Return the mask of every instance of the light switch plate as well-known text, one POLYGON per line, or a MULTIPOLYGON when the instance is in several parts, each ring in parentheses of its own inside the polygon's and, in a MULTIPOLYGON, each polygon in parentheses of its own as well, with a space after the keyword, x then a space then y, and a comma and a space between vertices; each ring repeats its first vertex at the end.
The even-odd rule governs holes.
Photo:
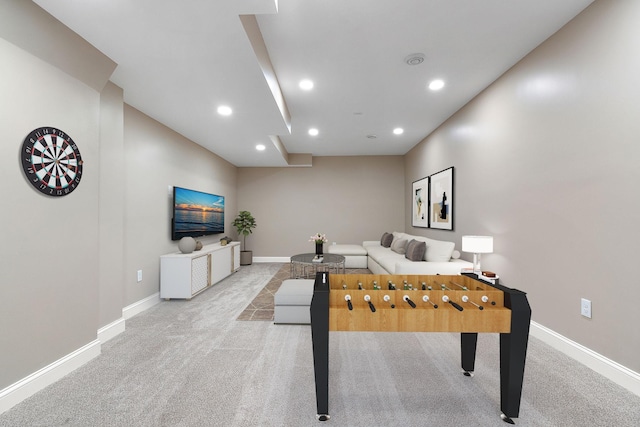
POLYGON ((592 318, 591 305, 591 301, 584 298, 582 298, 581 301, 581 315, 588 318, 592 318))

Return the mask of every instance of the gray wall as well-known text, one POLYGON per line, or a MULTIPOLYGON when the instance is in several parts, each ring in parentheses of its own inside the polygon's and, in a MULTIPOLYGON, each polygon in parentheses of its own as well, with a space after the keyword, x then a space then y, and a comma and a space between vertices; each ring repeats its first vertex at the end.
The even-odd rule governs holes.
MULTIPOLYGON (((636 186, 640 179, 640 158, 638 106, 640 66, 638 28, 640 20, 640 1, 597 1, 497 81, 405 156, 407 189, 412 181, 449 166, 455 166, 456 232, 420 231, 437 238, 453 237, 459 246, 461 235, 468 234, 492 235, 495 239, 494 254, 483 256, 483 267, 498 273, 505 285, 526 291, 533 309, 533 320, 635 371, 640 371, 640 335, 634 331, 640 323, 640 313, 636 299, 638 285, 635 276, 635 239, 639 232, 640 200, 636 186), (593 319, 580 317, 580 297, 590 299, 593 304, 593 319)), ((405 218, 407 231, 412 231, 410 217, 407 211, 405 218)), ((410 207, 409 193, 404 203, 410 207)))
POLYGON ((98 326, 98 297, 99 131, 100 94, 84 83, 0 38, 1 75, 0 82, 0 127, 3 132, 2 144, 5 154, 0 160, 0 180, 3 190, 0 229, 5 244, 0 245, 0 290, 0 389, 30 374, 94 340, 98 326), (54 126, 68 133, 78 145, 84 162, 83 177, 77 189, 69 195, 62 197, 45 196, 32 187, 23 174, 20 157, 22 142, 29 132, 41 126, 54 126))
POLYGON ((308 242, 310 236, 317 232, 325 233, 330 242, 359 244, 364 240, 377 240, 384 231, 403 230, 405 213, 403 192, 404 172, 403 158, 399 156, 365 157, 314 157, 312 168, 238 168, 238 209, 252 212, 258 225, 246 241, 248 248, 254 251, 254 257, 288 257, 294 254, 314 251, 313 243, 308 242))
POLYGON ((123 128, 124 118, 122 89, 109 81, 100 95, 100 150, 99 223, 99 325, 105 326, 121 318, 124 298, 124 256, 123 252, 124 242, 124 203, 125 173, 118 173, 122 168, 114 169, 114 165, 124 165, 124 137, 123 128))
MULTIPOLYGON (((231 225, 236 208, 236 167, 157 122, 130 106, 125 105, 124 133, 125 137, 125 155, 124 172, 126 176, 124 233, 125 237, 124 266, 125 306, 131 304, 159 291, 160 255, 178 251, 177 242, 171 241, 170 229, 172 196, 168 187, 178 186, 225 196, 225 230, 231 230, 231 225), (143 282, 137 283, 137 270, 143 270, 143 282)), ((198 239, 205 243, 218 242, 221 234, 198 239)))
MULTIPOLYGON (((0 246, 0 391, 90 343, 96 345, 97 330, 121 319, 123 307, 159 293, 159 256, 177 250, 177 242, 170 241, 171 199, 168 186, 177 185, 225 195, 228 210, 236 212, 236 167, 124 104, 122 89, 107 81, 115 66, 113 62, 29 1, 5 1, 0 16, 0 125, 3 132, 2 145, 8 155, 0 158, 0 180, 3 190, 0 230, 6 244, 0 246), (68 133, 78 145, 84 162, 83 177, 78 188, 68 196, 55 198, 43 195, 31 187, 23 173, 20 158, 21 143, 30 131, 40 126, 54 126, 68 133), (137 284, 135 272, 143 268, 143 281, 137 284)), ((216 241, 220 236, 203 239, 204 244, 216 241)), ((230 231, 231 213, 225 225, 230 231)))

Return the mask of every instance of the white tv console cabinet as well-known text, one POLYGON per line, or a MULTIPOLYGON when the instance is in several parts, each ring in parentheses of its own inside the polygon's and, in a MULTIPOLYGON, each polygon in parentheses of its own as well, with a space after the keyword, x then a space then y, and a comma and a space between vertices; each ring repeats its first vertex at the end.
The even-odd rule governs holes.
POLYGON ((189 299, 220 281, 239 269, 240 265, 240 242, 231 242, 224 246, 218 243, 204 246, 201 250, 186 254, 178 252, 161 256, 160 297, 164 299, 178 298, 189 299))

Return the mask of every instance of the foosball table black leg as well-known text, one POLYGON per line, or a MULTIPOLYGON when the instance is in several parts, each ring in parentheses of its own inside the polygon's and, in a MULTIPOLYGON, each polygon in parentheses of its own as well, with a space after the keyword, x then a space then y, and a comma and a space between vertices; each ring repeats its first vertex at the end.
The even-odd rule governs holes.
POLYGON ((329 294, 328 275, 325 273, 317 273, 314 288, 314 292, 311 303, 310 309, 312 342, 313 346, 314 372, 316 389, 317 419, 321 421, 329 420, 328 407, 329 354, 329 294))
POLYGON ((525 293, 512 289, 505 293, 505 305, 512 310, 511 323, 511 333, 500 333, 500 383, 502 419, 507 423, 514 424, 512 417, 517 418, 519 414, 528 341, 531 316, 531 310, 525 293))
POLYGON ((474 372, 476 353, 478 333, 461 333, 461 365, 465 376, 473 376, 473 370, 474 372))

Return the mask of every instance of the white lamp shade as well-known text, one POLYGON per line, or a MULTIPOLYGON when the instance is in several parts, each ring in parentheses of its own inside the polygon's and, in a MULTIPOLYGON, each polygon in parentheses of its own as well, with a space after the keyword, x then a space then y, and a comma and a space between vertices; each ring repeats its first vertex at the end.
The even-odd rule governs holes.
POLYGON ((462 236, 462 251, 472 253, 493 253, 493 236, 462 236))

